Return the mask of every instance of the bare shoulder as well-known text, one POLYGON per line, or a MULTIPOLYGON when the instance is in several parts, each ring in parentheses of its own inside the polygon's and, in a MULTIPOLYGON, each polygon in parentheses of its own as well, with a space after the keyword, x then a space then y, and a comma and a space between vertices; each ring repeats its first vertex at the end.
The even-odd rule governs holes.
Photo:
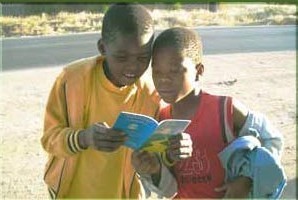
POLYGON ((237 99, 233 99, 233 114, 234 128, 236 132, 240 131, 240 130, 244 124, 248 115, 249 109, 242 103, 238 100, 237 99))

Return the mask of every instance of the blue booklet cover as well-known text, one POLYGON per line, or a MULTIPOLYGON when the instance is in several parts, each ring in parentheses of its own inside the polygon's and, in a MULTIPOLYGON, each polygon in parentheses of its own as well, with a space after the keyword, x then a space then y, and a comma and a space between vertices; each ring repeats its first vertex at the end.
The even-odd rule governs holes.
POLYGON ((125 145, 135 150, 143 150, 157 152, 163 152, 167 147, 168 142, 168 138, 172 135, 180 133, 184 131, 190 122, 190 120, 170 119, 164 120, 160 122, 156 121, 154 118, 145 115, 127 112, 121 112, 118 117, 113 127, 115 129, 120 130, 124 132, 128 135, 128 139, 125 143, 125 145))

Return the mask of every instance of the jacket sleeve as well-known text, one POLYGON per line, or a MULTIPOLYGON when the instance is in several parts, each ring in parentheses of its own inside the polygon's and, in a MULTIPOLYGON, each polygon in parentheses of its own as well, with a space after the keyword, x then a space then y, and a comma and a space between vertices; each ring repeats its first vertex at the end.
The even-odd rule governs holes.
POLYGON ((266 148, 267 149, 279 160, 282 152, 283 144, 283 137, 281 133, 272 125, 265 115, 255 112, 249 112, 246 120, 245 123, 239 133, 239 136, 252 135, 256 137, 260 140, 261 144, 261 146, 266 148))
POLYGON ((41 141, 43 148, 49 153, 55 156, 60 157, 65 157, 70 156, 82 150, 78 143, 78 136, 79 130, 75 130, 69 127, 69 119, 67 105, 66 95, 65 90, 66 84, 65 75, 65 71, 63 71, 56 80, 54 84, 50 93, 46 107, 45 114, 43 135, 41 141))

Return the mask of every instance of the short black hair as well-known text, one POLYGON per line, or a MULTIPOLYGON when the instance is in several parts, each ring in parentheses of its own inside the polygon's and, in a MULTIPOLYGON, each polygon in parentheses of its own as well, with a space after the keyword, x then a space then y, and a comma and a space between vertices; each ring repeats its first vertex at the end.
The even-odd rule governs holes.
POLYGON ((148 10, 143 6, 138 4, 130 3, 117 3, 119 4, 114 4, 110 6, 108 10, 105 14, 103 20, 102 29, 102 33, 101 31, 103 41, 108 42, 113 41, 117 33, 124 34, 137 34, 139 37, 151 31, 153 34, 154 30, 154 22, 148 10))
POLYGON ((173 47, 180 51, 182 51, 183 56, 186 56, 191 58, 195 62, 198 64, 202 62, 202 48, 203 50, 201 39, 197 32, 194 31, 186 28, 178 27, 174 27, 176 28, 171 28, 164 31, 159 34, 154 42, 153 47, 153 51, 159 48, 168 47, 173 47))

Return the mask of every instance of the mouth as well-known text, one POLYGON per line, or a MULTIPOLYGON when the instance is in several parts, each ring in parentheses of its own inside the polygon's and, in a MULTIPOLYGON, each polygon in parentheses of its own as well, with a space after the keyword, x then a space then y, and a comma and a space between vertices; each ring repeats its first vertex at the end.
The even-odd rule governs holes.
POLYGON ((122 74, 125 75, 123 76, 129 79, 134 79, 138 76, 136 74, 132 73, 126 73, 122 74))
POLYGON ((174 91, 168 90, 158 90, 158 93, 163 96, 170 96, 174 94, 174 91))

